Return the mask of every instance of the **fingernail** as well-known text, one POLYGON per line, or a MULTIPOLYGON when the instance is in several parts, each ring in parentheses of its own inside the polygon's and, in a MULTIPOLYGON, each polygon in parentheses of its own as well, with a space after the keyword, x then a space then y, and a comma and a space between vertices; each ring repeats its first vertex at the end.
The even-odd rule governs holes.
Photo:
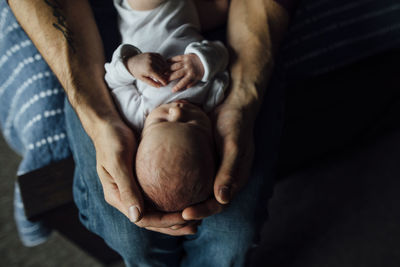
POLYGON ((221 186, 219 189, 219 195, 222 201, 222 202, 227 203, 230 201, 230 188, 227 186, 221 186))
POLYGON ((140 216, 140 212, 138 208, 136 206, 133 206, 129 207, 129 218, 131 222, 135 223, 139 220, 140 216))
POLYGON ((187 223, 183 223, 185 224, 176 225, 169 227, 173 230, 177 230, 182 228, 187 225, 187 223))

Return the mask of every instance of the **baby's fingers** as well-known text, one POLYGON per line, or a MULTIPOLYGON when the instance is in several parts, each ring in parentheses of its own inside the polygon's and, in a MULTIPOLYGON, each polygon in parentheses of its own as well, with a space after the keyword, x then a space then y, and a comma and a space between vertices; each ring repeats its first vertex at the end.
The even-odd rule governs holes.
POLYGON ((152 63, 152 68, 153 70, 158 72, 159 73, 163 73, 167 71, 168 71, 170 65, 169 64, 164 61, 166 60, 156 58, 152 63))
POLYGON ((185 65, 181 62, 176 62, 178 63, 174 63, 170 65, 169 70, 172 72, 174 72, 183 68, 184 66, 185 65))
POLYGON ((171 73, 169 77, 169 81, 173 81, 181 78, 185 76, 186 72, 182 69, 175 71, 171 73))
POLYGON ((164 76, 163 72, 154 70, 151 71, 149 76, 153 79, 153 81, 157 82, 163 86, 166 86, 167 84, 167 78, 165 77, 164 76))
POLYGON ((194 86, 197 82, 198 81, 196 81, 192 79, 192 80, 186 87, 186 89, 188 89, 194 86))
POLYGON ((142 77, 144 78, 140 79, 151 86, 158 88, 164 85, 162 84, 153 78, 151 77, 142 77))
POLYGON ((183 60, 184 56, 185 55, 178 55, 176 56, 175 56, 171 58, 168 59, 167 62, 172 63, 177 62, 181 62, 183 60))
POLYGON ((181 225, 187 223, 182 217, 181 213, 180 212, 170 213, 166 213, 155 211, 147 211, 139 222, 136 223, 137 226, 146 228, 148 227, 163 228, 167 228, 172 227, 176 225, 181 225))
POLYGON ((184 77, 173 87, 172 92, 177 92, 188 88, 188 85, 192 84, 192 82, 193 82, 191 77, 187 75, 187 76, 184 77))

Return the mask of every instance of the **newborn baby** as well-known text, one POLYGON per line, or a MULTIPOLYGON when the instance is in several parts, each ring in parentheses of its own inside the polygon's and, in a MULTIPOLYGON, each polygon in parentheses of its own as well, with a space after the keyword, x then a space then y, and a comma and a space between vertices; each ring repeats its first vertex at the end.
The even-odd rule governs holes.
POLYGON ((131 127, 141 136, 136 156, 136 176, 146 198, 156 209, 169 212, 182 210, 186 207, 205 200, 212 195, 215 170, 215 151, 211 124, 206 112, 212 111, 215 106, 222 101, 229 81, 229 76, 225 70, 228 60, 228 53, 222 42, 211 42, 204 40, 200 33, 200 27, 195 6, 191 0, 148 1, 144 0, 113 0, 121 19, 119 25, 123 42, 115 51, 111 62, 105 65, 106 71, 105 79, 123 116, 131 127))
POLYGON ((152 111, 148 116, 145 123, 136 157, 136 172, 138 180, 145 194, 154 204, 157 209, 165 211, 179 211, 190 205, 201 202, 211 196, 213 189, 213 181, 215 169, 214 142, 209 118, 199 107, 186 101, 179 101, 162 105, 152 111))

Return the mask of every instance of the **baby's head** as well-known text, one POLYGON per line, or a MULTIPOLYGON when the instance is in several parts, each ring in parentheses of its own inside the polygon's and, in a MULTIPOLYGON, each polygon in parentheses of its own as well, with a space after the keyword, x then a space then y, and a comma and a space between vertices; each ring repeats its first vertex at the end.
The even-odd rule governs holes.
POLYGON ((210 120, 206 114, 198 107, 186 101, 179 101, 160 106, 152 111, 146 119, 136 157, 136 173, 138 181, 143 190, 145 195, 154 205, 159 210, 169 212, 182 210, 186 207, 200 202, 210 197, 213 191, 213 185, 215 170, 215 153, 210 120))

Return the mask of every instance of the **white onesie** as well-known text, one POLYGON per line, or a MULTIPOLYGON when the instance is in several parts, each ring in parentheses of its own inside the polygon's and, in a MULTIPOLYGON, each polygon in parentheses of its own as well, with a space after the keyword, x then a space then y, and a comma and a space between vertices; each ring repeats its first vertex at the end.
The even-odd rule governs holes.
POLYGON ((196 8, 192 0, 167 0, 155 9, 143 11, 132 10, 125 0, 113 0, 119 15, 119 27, 122 38, 122 43, 114 53, 111 62, 105 64, 106 73, 105 80, 110 88, 120 110, 133 128, 138 131, 142 129, 146 116, 155 108, 162 104, 182 99, 188 100, 189 102, 202 105, 204 111, 209 112, 219 103, 223 100, 225 91, 229 82, 229 77, 226 68, 228 61, 228 53, 224 45, 220 41, 213 42, 204 40, 200 33, 200 25, 196 8), (166 59, 177 55, 193 53, 199 57, 203 65, 205 72, 202 80, 189 89, 173 93, 172 88, 178 81, 173 81, 164 87, 158 88, 153 87, 133 77, 124 65, 121 53, 123 45, 132 45, 142 52, 155 52, 160 54, 166 59))

